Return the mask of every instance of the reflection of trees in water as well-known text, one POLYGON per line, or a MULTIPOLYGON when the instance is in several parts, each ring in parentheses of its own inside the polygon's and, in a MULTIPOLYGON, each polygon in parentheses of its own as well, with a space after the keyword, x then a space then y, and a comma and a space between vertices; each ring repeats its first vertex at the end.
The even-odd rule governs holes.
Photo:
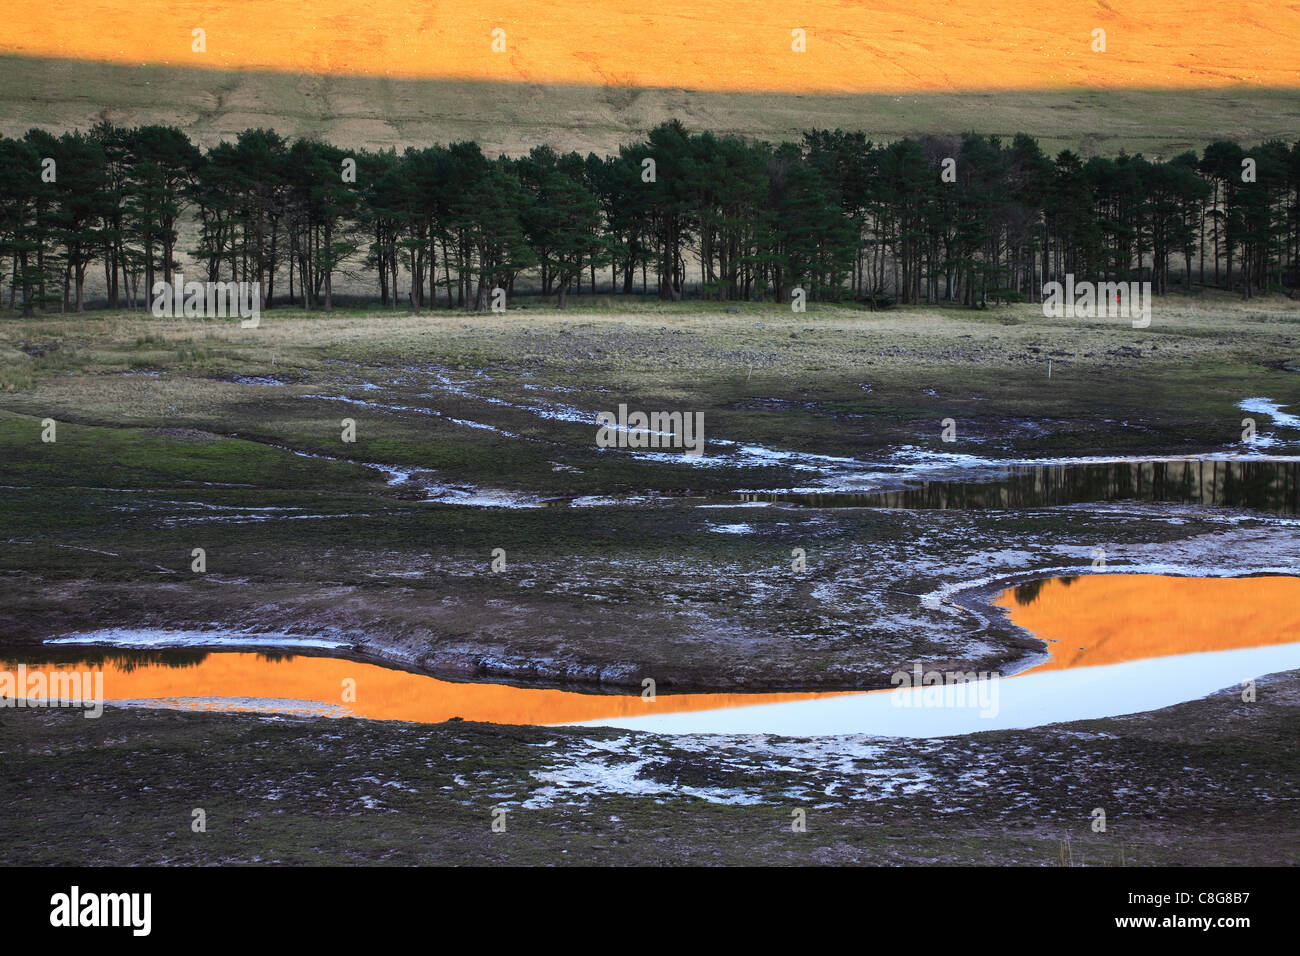
POLYGON ((1058 465, 1012 469, 989 481, 934 481, 898 491, 863 494, 745 495, 746 500, 778 499, 825 507, 854 505, 929 510, 966 509, 1011 509, 1092 502, 1137 500, 1245 508, 1283 514, 1298 514, 1297 501, 1300 472, 1300 463, 1223 461, 1157 461, 1058 465))
MULTIPOLYGON (((207 657, 209 652, 189 649, 118 650, 86 648, 80 648, 75 650, 58 650, 43 654, 39 660, 40 665, 74 666, 66 668, 71 670, 93 668, 107 664, 129 673, 137 669, 152 666, 157 666, 180 669, 196 667, 207 657)), ((35 667, 35 658, 28 664, 35 667)))
MULTIPOLYGON (((94 669, 108 664, 126 673, 149 667, 164 667, 178 669, 197 667, 212 654, 221 652, 193 649, 109 649, 80 648, 52 650, 38 657, 27 658, 27 666, 56 666, 71 670, 94 669)), ((276 663, 293 661, 295 654, 271 650, 259 650, 256 655, 267 662, 276 663)))
POLYGON ((281 652, 272 650, 257 651, 258 657, 268 662, 276 663, 293 661, 295 655, 292 653, 281 652))
POLYGON ((159 666, 177 669, 196 667, 208 656, 206 652, 183 652, 177 653, 167 650, 155 651, 117 652, 105 656, 105 661, 112 664, 125 672, 130 672, 140 667, 159 666))
POLYGON ((1047 581, 1052 579, 1043 578, 1030 581, 1015 587, 1013 593, 1017 604, 1024 606, 1031 604, 1036 600, 1047 581))

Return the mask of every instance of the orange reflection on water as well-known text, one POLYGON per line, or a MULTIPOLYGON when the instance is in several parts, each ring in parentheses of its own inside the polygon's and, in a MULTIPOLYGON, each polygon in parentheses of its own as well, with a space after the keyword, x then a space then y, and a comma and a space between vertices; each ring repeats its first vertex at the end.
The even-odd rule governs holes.
POLYGON ((1025 672, 1105 665, 1146 658, 1300 642, 1300 578, 1275 576, 1226 578, 1177 577, 1156 575, 1104 574, 1046 580, 1031 599, 1025 589, 1018 598, 1016 588, 1003 592, 993 602, 1008 609, 1011 621, 1047 642, 1052 659, 1025 672))
MULTIPOLYGON (((45 673, 47 682, 55 671, 103 670, 104 700, 161 699, 191 709, 266 711, 267 707, 246 699, 320 702, 322 712, 338 708, 360 718, 438 723, 454 717, 491 723, 544 725, 670 712, 706 710, 836 696, 846 693, 688 694, 659 695, 653 702, 636 695, 606 695, 481 683, 458 683, 346 659, 306 656, 268 658, 255 652, 214 652, 192 666, 174 667, 158 663, 135 662, 125 667, 115 661, 26 664, 28 674, 45 673), (344 681, 355 680, 355 703, 344 701, 344 681)), ((15 671, 16 663, 0 663, 0 670, 15 671)))
MULTIPOLYGON (((715 693, 659 695, 653 702, 635 694, 601 695, 483 683, 458 683, 342 658, 221 651, 187 659, 187 666, 172 666, 126 653, 116 660, 26 664, 28 674, 44 674, 47 684, 56 672, 103 670, 104 700, 156 700, 164 705, 199 710, 302 712, 433 723, 456 717, 482 722, 535 725, 564 724, 668 713, 702 711, 843 696, 862 692, 729 694, 715 693), (355 701, 344 700, 347 681, 355 681, 355 701), (316 702, 303 708, 289 702, 316 702)), ((1050 660, 1021 673, 1116 664, 1146 658, 1300 642, 1300 577, 1198 578, 1119 574, 1050 579, 1003 592, 993 602, 1008 609, 1011 621, 1049 642, 1050 660)), ((16 673, 17 663, 0 663, 0 670, 16 673)))

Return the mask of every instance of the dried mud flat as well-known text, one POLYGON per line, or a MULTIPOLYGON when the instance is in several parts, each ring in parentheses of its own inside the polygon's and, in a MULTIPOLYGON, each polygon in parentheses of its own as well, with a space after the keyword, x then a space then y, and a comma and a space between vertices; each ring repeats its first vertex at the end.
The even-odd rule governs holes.
POLYGON ((507 727, 461 722, 427 725, 110 709, 96 721, 72 711, 9 711, 0 715, 0 752, 7 772, 0 778, 0 832, 13 863, 146 864, 542 864, 598 862, 621 865, 787 863, 1088 865, 1295 865, 1300 769, 1300 671, 1261 679, 1253 704, 1231 691, 1143 715, 944 739, 719 737, 669 738, 601 730, 507 727), (207 833, 191 832, 192 810, 206 810, 207 833), (1096 808, 1106 811, 1106 832, 1091 828, 1096 808), (795 810, 804 810, 807 832, 792 831, 795 810), (493 832, 494 812, 504 809, 505 832, 493 832))
MULTIPOLYGON (((0 648, 104 628, 229 629, 338 641, 358 657, 456 678, 627 691, 651 676, 664 691, 880 688, 898 668, 1011 671, 1043 647, 987 603, 1001 589, 1045 576, 1095 573, 1294 574, 1300 562, 1297 518, 1228 508, 1144 502, 918 511, 743 502, 737 491, 872 489, 979 471, 1004 460, 1092 456, 1294 454, 1300 435, 1282 409, 1300 407, 1296 303, 1260 304, 1175 302, 1146 335, 1102 323, 1052 323, 1025 307, 972 313, 905 313, 651 310, 494 317, 273 315, 256 341, 218 323, 157 323, 122 314, 16 323, 0 331, 0 496, 6 530, 0 545, 0 648), (703 465, 629 450, 595 451, 590 413, 627 401, 632 407, 704 409, 712 445, 703 465), (1254 401, 1264 446, 1241 440, 1242 401, 1254 401), (58 443, 38 441, 42 418, 59 420, 58 443), (959 422, 959 443, 940 443, 942 418, 959 422), (344 415, 358 421, 357 443, 338 440, 344 415), (806 551, 807 571, 791 572, 793 548, 806 551), (193 548, 205 548, 206 572, 191 571, 193 548), (489 568, 496 547, 509 555, 504 572, 489 568)), ((941 740, 658 737, 610 731, 397 724, 110 709, 99 721, 60 711, 0 712, 6 836, 35 862, 566 862, 987 862, 1038 863, 1294 862, 1297 676, 1263 679, 1256 704, 1225 693, 1145 715, 941 740), (202 805, 214 822, 206 836, 189 832, 189 810, 202 805), (1089 831, 1096 806, 1112 821, 1105 835, 1089 831), (791 810, 807 811, 808 833, 790 832, 791 810), (496 806, 512 821, 505 835, 489 828, 496 806)))
MULTIPOLYGON (((1046 508, 1029 512, 904 512, 850 509, 830 515, 796 508, 744 509, 745 535, 717 534, 716 526, 730 510, 657 511, 652 528, 641 513, 600 514, 624 534, 640 534, 642 548, 626 553, 596 548, 557 560, 548 553, 515 552, 505 573, 487 570, 490 539, 450 556, 404 553, 378 547, 379 527, 367 524, 368 547, 335 540, 338 555, 323 568, 320 557, 282 545, 271 555, 239 536, 210 553, 238 552, 250 568, 275 558, 277 575, 210 571, 199 581, 151 569, 113 579, 29 580, 27 587, 13 587, 2 617, 9 647, 77 633, 127 628, 287 634, 336 642, 357 656, 455 679, 501 680, 628 691, 650 678, 666 690, 825 690, 888 687, 890 674, 919 662, 939 670, 1012 672, 1042 651, 1042 643, 1009 623, 988 600, 1007 587, 1054 575, 1113 573, 1204 575, 1291 573, 1300 565, 1300 528, 1296 519, 1153 505, 1046 508), (794 546, 807 550, 809 570, 792 574, 788 556, 794 546), (1107 552, 1105 569, 1091 567, 1098 546, 1107 552)), ((536 533, 566 540, 591 518, 579 513, 547 511, 536 533)), ((68 560, 55 548, 46 560, 68 560)))
POLYGON ((801 316, 754 304, 738 315, 707 304, 611 312, 603 299, 563 314, 544 308, 487 317, 273 313, 256 335, 222 322, 166 322, 116 313, 15 323, 0 334, 0 376, 22 386, 0 395, 0 471, 6 532, 0 551, 7 598, 0 613, 0 643, 28 643, 88 629, 122 627, 258 630, 331 637, 365 656, 452 676, 635 687, 648 675, 668 689, 868 688, 915 660, 969 669, 1006 668, 1039 646, 984 606, 989 592, 1042 574, 1090 572, 1094 549, 1104 549, 1109 570, 1194 574, 1281 572, 1297 567, 1294 519, 1230 509, 1133 503, 917 512, 743 504, 737 490, 890 488, 933 477, 974 475, 1008 459, 1052 460, 1081 455, 1285 454, 1300 447, 1300 432, 1283 412, 1259 413, 1256 445, 1241 442, 1242 401, 1265 396, 1263 408, 1300 407, 1300 377, 1283 366, 1300 351, 1300 304, 1171 296, 1145 333, 1120 322, 1050 321, 1026 306, 976 312, 924 310, 878 313, 829 306, 801 316), (703 410, 707 455, 596 448, 594 413, 627 402, 632 408, 703 410), (44 417, 60 422, 58 443, 38 441, 44 417), (358 422, 356 443, 339 441, 342 418, 358 422), (958 422, 958 441, 940 441, 940 421, 958 422), (793 549, 807 553, 807 572, 790 573, 793 549), (194 547, 207 553, 206 573, 190 571, 194 547), (504 572, 490 571, 495 548, 508 555, 504 572))

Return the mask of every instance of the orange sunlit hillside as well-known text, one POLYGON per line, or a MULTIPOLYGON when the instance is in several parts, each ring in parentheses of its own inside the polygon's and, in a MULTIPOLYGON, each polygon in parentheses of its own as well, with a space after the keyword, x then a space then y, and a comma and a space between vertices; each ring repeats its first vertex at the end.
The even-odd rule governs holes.
POLYGON ((182 3, 175 0, 8 0, 0 53, 119 63, 541 84, 687 88, 700 90, 863 93, 1058 88, 1185 88, 1248 84, 1300 88, 1300 5, 1272 0, 1121 0, 1043 4, 1026 0, 752 0, 743 4, 709 0, 656 0, 654 4, 605 3, 588 0, 437 2, 409 0, 245 0, 182 3), (793 52, 792 30, 805 31, 806 52, 793 52), (1105 53, 1091 50, 1096 29, 1105 30, 1105 53), (492 52, 493 30, 504 30, 504 51, 492 52), (205 51, 193 51, 193 30, 204 30, 205 51))
POLYGON ((1145 658, 1252 647, 1300 641, 1300 579, 1292 577, 1201 578, 1135 575, 1090 575, 1065 584, 1060 578, 1046 581, 1034 599, 1022 604, 1013 591, 1005 592, 994 602, 1009 609, 1011 621, 1049 642, 1050 660, 1032 670, 1106 665, 1145 658))

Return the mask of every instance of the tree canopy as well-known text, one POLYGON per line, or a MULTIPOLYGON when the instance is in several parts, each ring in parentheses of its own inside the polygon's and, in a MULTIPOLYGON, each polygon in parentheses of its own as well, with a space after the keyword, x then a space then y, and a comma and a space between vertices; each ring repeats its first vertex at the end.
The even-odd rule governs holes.
POLYGON ((674 120, 611 156, 561 154, 543 145, 518 158, 486 156, 473 141, 387 151, 352 150, 255 128, 203 151, 176 127, 97 125, 87 133, 31 131, 20 139, 0 138, 0 268, 12 308, 84 309, 87 275, 99 266, 109 307, 142 307, 155 281, 173 279, 183 235, 194 244, 185 250, 208 280, 257 282, 267 309, 283 300, 310 309, 332 309, 338 276, 371 282, 386 307, 484 309, 495 287, 513 293, 520 281, 565 305, 568 295, 605 286, 610 293, 652 292, 660 297, 787 301, 797 287, 810 299, 983 304, 990 298, 1037 300, 1045 283, 1067 273, 1095 279, 1150 280, 1157 295, 1179 281, 1236 290, 1246 297, 1300 282, 1300 143, 1267 142, 1250 149, 1223 140, 1171 158, 1047 156, 1028 135, 935 137, 875 143, 859 132, 811 130, 797 143, 769 144, 711 132, 693 133, 674 120))

